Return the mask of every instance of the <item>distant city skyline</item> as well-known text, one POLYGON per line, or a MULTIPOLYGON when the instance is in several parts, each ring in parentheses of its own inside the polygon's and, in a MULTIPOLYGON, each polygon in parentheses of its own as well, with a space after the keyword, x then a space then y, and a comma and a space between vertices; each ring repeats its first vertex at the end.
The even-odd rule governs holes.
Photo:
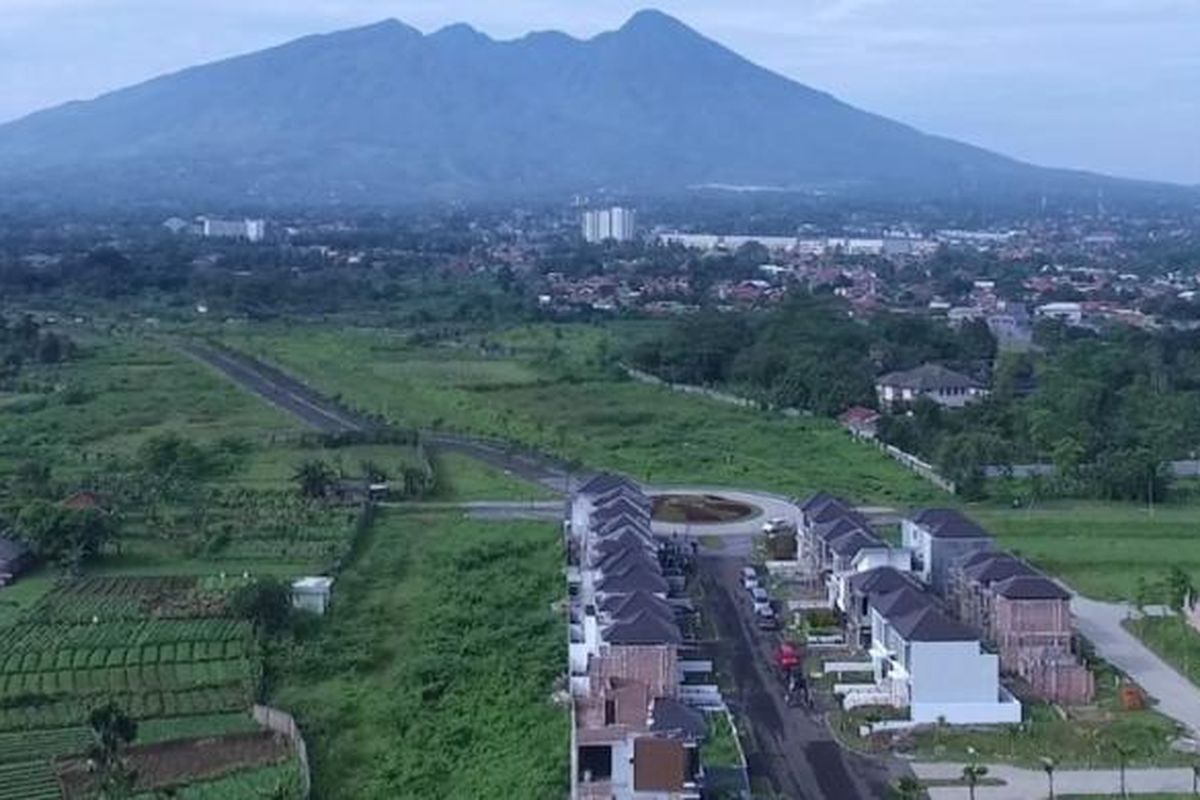
POLYGON ((584 4, 552 0, 515 0, 497 5, 448 0, 323 0, 319 2, 193 0, 0 0, 0 122, 74 99, 84 99, 189 66, 267 47, 307 34, 330 31, 394 17, 428 32, 455 22, 466 22, 497 38, 512 38, 533 30, 559 29, 583 38, 618 26, 636 10, 652 4, 763 66, 868 110, 903 121, 930 133, 955 138, 1038 164, 1078 168, 1130 177, 1200 184, 1200 153, 1195 142, 1200 119, 1200 54, 1193 43, 1200 28, 1200 4, 1186 0, 971 0, 905 0, 761 0, 751 7, 722 0, 665 0, 655 3, 597 0, 584 4))

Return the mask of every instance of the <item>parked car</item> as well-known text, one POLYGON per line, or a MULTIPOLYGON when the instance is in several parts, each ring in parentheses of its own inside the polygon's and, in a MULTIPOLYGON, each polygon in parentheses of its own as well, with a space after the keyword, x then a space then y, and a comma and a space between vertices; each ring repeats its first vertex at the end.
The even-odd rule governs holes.
POLYGON ((755 616, 756 625, 760 631, 775 631, 779 630, 779 620, 772 607, 768 604, 765 609, 756 609, 755 616))
POLYGON ((772 534, 785 532, 793 529, 792 523, 787 518, 772 518, 763 524, 763 532, 766 534, 772 534))
POLYGON ((750 592, 754 610, 756 614, 763 610, 772 608, 769 595, 762 587, 756 587, 750 592))
POLYGON ((757 572, 751 567, 747 567, 743 569, 741 576, 741 584, 748 592, 759 587, 757 572))

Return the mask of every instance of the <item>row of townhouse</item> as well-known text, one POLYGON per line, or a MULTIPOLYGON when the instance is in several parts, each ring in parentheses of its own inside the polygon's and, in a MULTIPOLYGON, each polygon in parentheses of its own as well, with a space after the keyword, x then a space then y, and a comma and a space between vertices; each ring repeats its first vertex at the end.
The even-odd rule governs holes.
POLYGON ((868 520, 845 501, 820 492, 802 505, 798 547, 808 569, 825 579, 830 605, 844 614, 848 639, 870 654, 874 676, 872 684, 843 686, 846 707, 878 704, 910 708, 910 722, 991 723, 1020 721, 1020 705, 1000 683, 1000 671, 1020 677, 1041 697, 1059 702, 1085 702, 1093 695, 1092 675, 1074 654, 1068 593, 1020 560, 995 550, 992 538, 976 524, 955 510, 935 509, 920 511, 902 521, 902 545, 895 548, 880 538, 868 520))
POLYGON ((680 646, 684 643, 683 625, 692 607, 682 596, 683 578, 672 569, 670 554, 651 532, 651 502, 635 483, 616 476, 600 475, 587 482, 571 499, 567 519, 568 583, 570 598, 569 653, 573 717, 570 797, 580 800, 682 800, 701 797, 703 776, 698 747, 708 732, 705 715, 684 700, 680 646))

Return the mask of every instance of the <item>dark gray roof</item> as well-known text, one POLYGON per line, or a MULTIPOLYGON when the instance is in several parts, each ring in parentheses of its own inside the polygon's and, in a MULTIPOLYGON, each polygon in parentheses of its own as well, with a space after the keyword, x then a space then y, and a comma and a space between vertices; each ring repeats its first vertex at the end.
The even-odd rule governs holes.
POLYGON ((920 509, 912 515, 911 519, 922 527, 928 530, 933 538, 992 538, 985 530, 972 520, 955 509, 941 508, 920 509))
POLYGON ((936 364, 925 364, 910 370, 893 372, 882 376, 877 380, 877 385, 898 387, 922 392, 949 389, 983 388, 980 383, 967 376, 936 364))
POLYGON ((639 488, 634 482, 625 477, 609 473, 600 473, 591 478, 579 488, 578 493, 582 495, 593 497, 608 493, 621 486, 626 486, 635 490, 639 488))
POLYGON ((817 524, 845 516, 853 512, 852 507, 839 499, 833 498, 826 502, 819 505, 811 511, 804 512, 807 520, 812 524, 817 524))
POLYGON ((15 561, 19 559, 29 557, 32 552, 28 546, 22 541, 5 536, 0 538, 0 561, 15 561))
POLYGON ((979 640, 978 634, 965 625, 950 618, 934 607, 926 606, 895 617, 888 617, 889 624, 907 641, 928 642, 971 641, 979 640))
POLYGON ((870 596, 869 604, 888 620, 905 615, 920 608, 933 607, 934 603, 931 597, 913 586, 907 585, 891 591, 874 593, 870 596))
POLYGON ((884 594, 895 591, 903 587, 911 588, 915 590, 917 587, 912 578, 892 567, 880 567, 852 575, 848 580, 851 590, 863 594, 884 594))
POLYGON ((612 595, 605 597, 600 604, 601 609, 613 616, 615 620, 624 620, 643 612, 656 614, 668 621, 674 621, 676 617, 675 609, 666 601, 656 595, 643 591, 635 591, 628 594, 612 595))
POLYGON ((657 733, 676 734, 690 740, 699 740, 704 738, 708 731, 707 721, 702 713, 672 698, 659 697, 654 699, 651 709, 651 719, 650 730, 657 733))
POLYGON ((630 530, 648 536, 652 535, 649 522, 623 514, 593 525, 592 530, 601 536, 607 537, 620 534, 626 530, 630 530))
POLYGON ((1005 580, 1016 575, 1027 575, 1034 574, 1035 570, 1024 561, 1006 553, 988 552, 989 558, 975 558, 970 566, 964 566, 963 572, 972 579, 980 583, 987 584, 1005 580))
POLYGON ((854 529, 827 540, 830 548, 836 554, 847 558, 851 558, 864 548, 883 546, 883 542, 875 535, 861 530, 854 529))
POLYGON ((813 533, 816 537, 828 542, 835 538, 853 530, 857 530, 866 533, 872 533, 872 530, 866 520, 850 512, 813 526, 813 533))
POLYGON ((832 502, 842 503, 839 499, 833 495, 823 491, 819 491, 808 498, 801 504, 800 508, 802 512, 806 514, 817 511, 832 502))
POLYGON ((649 511, 645 508, 629 501, 623 497, 617 497, 607 504, 596 509, 591 515, 592 524, 603 523, 614 518, 622 516, 649 521, 651 516, 649 511))
POLYGON ((602 557, 607 556, 615 552, 621 552, 631 549, 639 548, 649 553, 655 550, 652 539, 634 528, 623 528, 617 533, 600 537, 595 547, 597 553, 602 557))
POLYGON ((655 571, 660 568, 657 558, 640 547, 612 552, 599 559, 594 565, 606 574, 613 572, 621 572, 634 567, 655 571))
POLYGON ((608 644, 625 645, 649 645, 678 644, 682 642, 682 636, 677 625, 651 613, 643 612, 613 624, 603 630, 602 637, 608 644))
POLYGON ((613 572, 606 572, 598 583, 598 588, 605 593, 627 593, 639 590, 663 595, 669 591, 669 585, 660 573, 646 566, 635 566, 613 572))
POLYGON ((994 585, 994 589, 999 595, 1009 599, 1052 600, 1068 600, 1070 596, 1069 592, 1053 581, 1043 576, 1034 574, 1013 576, 994 585))
POLYGON ((620 498, 649 510, 652 504, 650 498, 640 490, 623 484, 608 492, 594 497, 592 502, 600 508, 620 498))

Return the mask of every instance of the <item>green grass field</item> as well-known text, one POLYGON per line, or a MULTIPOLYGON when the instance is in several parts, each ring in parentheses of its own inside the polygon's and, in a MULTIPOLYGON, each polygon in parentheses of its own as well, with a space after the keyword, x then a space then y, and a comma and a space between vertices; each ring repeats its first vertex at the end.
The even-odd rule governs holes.
MULTIPOLYGON (((293 328, 286 333, 240 334, 229 342, 291 370, 322 390, 407 425, 445 428, 514 440, 577 460, 590 467, 620 470, 656 483, 749 486, 799 496, 822 488, 867 501, 897 504, 931 502, 945 495, 868 446, 852 441, 830 420, 785 418, 605 376, 593 369, 586 380, 562 380, 558 370, 545 366, 528 328, 517 337, 529 351, 523 357, 489 357, 470 346, 409 347, 406 336, 395 332, 293 328)), ((562 340, 567 353, 587 349, 571 333, 562 340)))
POLYGON ((436 499, 454 502, 465 502, 489 500, 502 500, 531 501, 555 499, 558 495, 542 486, 525 481, 491 466, 457 453, 443 453, 434 458, 439 477, 438 495, 436 499))
POLYGON ((456 514, 408 514, 389 511, 378 520, 355 565, 340 576, 334 609, 310 638, 277 656, 274 704, 290 709, 305 730, 313 760, 316 794, 324 798, 487 797, 556 798, 566 793, 568 725, 566 710, 551 703, 551 690, 565 663, 565 630, 550 605, 562 594, 560 550, 556 526, 550 524, 471 522, 456 514))
POLYGON ((1187 504, 1160 506, 1151 511, 1144 506, 1116 503, 1061 501, 1042 504, 1032 509, 970 508, 970 513, 998 538, 1002 547, 1019 553, 1050 573, 1059 576, 1083 594, 1100 599, 1133 599, 1138 578, 1157 582, 1171 565, 1183 566, 1200 583, 1200 506, 1187 504))

